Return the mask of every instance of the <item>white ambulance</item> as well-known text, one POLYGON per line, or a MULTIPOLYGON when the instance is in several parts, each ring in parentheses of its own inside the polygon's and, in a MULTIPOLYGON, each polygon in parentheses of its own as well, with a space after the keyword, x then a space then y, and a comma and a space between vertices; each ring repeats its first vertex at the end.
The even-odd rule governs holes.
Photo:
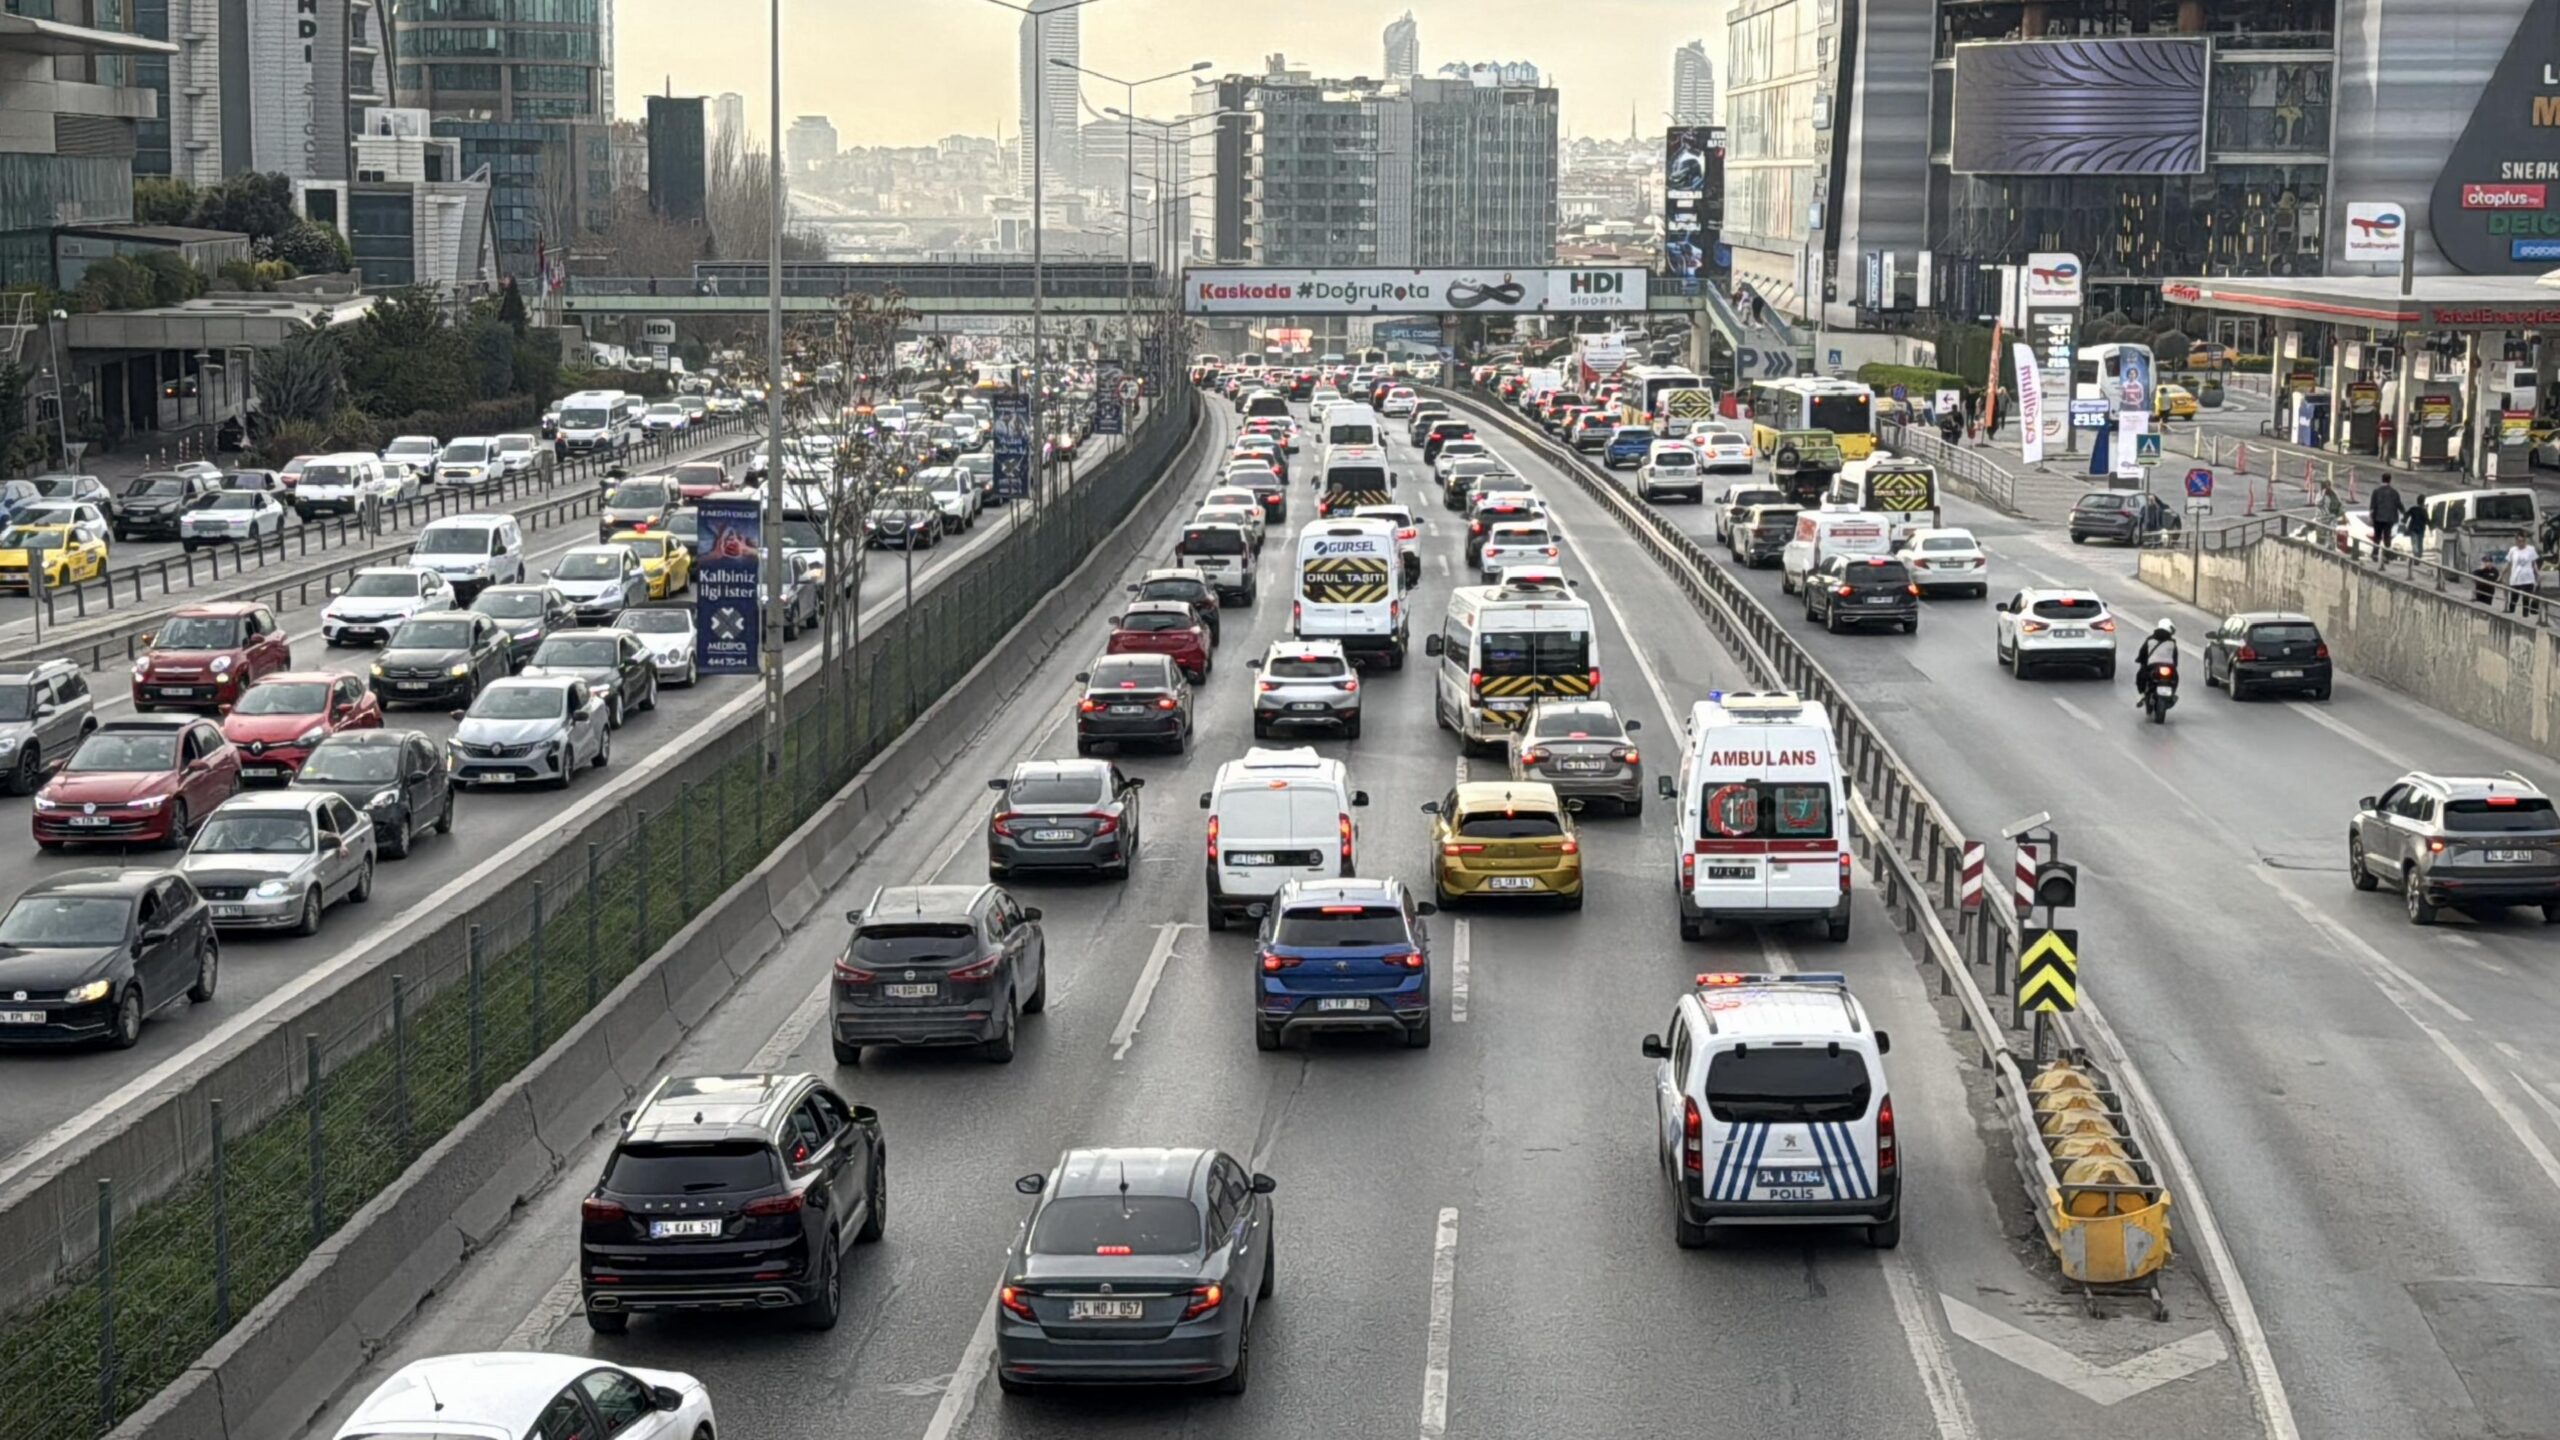
POLYGON ((1826 708, 1785 692, 1721 694, 1695 704, 1689 719, 1685 750, 1676 775, 1658 776, 1659 795, 1672 804, 1680 938, 1700 941, 1717 922, 1751 925, 1820 920, 1832 942, 1849 938, 1851 860, 1846 792, 1826 708))
POLYGON ((1684 1249, 1705 1246, 1710 1228, 1798 1225, 1856 1225, 1873 1248, 1892 1249, 1899 1242, 1899 1156, 1891 1096, 1883 1064, 1890 1036, 1873 1028, 1841 974, 1804 974, 1703 974, 1675 1006, 1668 1034, 1645 1036, 1641 1053, 1656 1062, 1657 1154, 1673 1189, 1675 1242, 1684 1249))
POLYGON ((1385 519, 1346 515, 1309 524, 1300 532, 1291 631, 1301 638, 1337 640, 1354 659, 1377 659, 1390 669, 1402 669, 1408 646, 1404 569, 1398 554, 1397 526, 1385 519))

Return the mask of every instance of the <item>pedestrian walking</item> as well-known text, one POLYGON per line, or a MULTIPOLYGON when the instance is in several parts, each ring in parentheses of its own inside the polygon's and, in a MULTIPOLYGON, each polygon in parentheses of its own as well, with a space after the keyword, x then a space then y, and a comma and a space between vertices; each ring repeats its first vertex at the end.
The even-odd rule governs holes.
POLYGON ((2512 613, 2521 605, 2522 618, 2535 619, 2539 613, 2538 590, 2539 552, 2532 536, 2527 534, 2520 537, 2506 553, 2506 580, 2512 591, 2507 600, 2507 608, 2512 613))
POLYGON ((2375 560, 2378 566, 2387 566, 2390 550, 2390 538, 2398 529, 2406 507, 2389 473, 2385 472, 2372 493, 2369 506, 2370 531, 2375 549, 2375 560))
POLYGON ((2408 538, 2411 561, 2411 576, 2415 578, 2421 565, 2426 562, 2425 548, 2427 521, 2424 503, 2406 507, 2402 523, 2402 532, 2408 538))

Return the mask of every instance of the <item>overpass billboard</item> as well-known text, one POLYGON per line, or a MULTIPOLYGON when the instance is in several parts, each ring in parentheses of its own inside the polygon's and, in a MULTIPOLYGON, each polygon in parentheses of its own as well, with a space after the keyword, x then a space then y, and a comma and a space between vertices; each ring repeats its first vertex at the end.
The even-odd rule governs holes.
POLYGON ((1647 309, 1649 272, 1641 267, 1572 267, 1493 269, 1219 267, 1187 269, 1183 279, 1184 312, 1196 315, 1502 314, 1639 312, 1647 309))

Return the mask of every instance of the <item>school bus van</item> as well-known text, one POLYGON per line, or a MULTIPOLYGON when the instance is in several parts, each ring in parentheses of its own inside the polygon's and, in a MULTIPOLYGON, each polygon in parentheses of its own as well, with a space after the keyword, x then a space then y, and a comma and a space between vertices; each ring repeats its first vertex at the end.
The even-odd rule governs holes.
POLYGON ((1435 714, 1440 727, 1457 731, 1466 747, 1505 745, 1539 698, 1547 696, 1588 697, 1598 692, 1601 674, 1592 608, 1586 600, 1553 589, 1499 586, 1470 586, 1453 589, 1440 630, 1426 639, 1425 652, 1436 659, 1435 714))

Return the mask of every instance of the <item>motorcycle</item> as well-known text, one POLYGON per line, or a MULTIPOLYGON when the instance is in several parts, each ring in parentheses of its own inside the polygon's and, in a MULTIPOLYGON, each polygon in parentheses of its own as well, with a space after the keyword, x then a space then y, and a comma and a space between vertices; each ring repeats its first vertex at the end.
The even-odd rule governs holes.
POLYGON ((2148 682, 2143 695, 2143 708, 2153 723, 2164 724, 2168 711, 2176 704, 2178 677, 2176 665, 2166 663, 2153 663, 2148 668, 2148 682))

